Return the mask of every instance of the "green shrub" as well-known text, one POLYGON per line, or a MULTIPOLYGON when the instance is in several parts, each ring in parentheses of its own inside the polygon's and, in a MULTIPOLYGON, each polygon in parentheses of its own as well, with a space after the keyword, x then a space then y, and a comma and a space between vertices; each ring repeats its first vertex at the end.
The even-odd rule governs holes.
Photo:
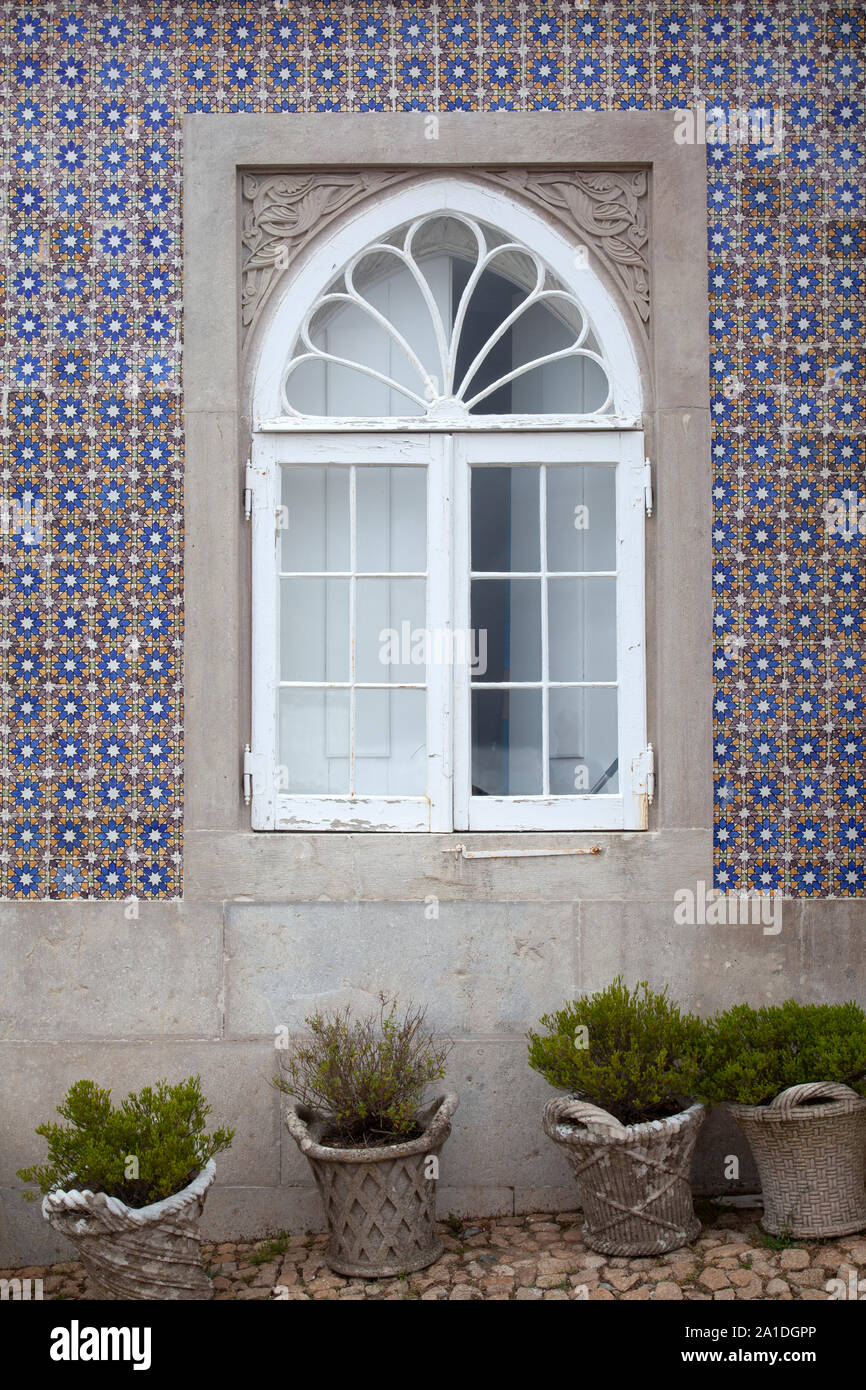
POLYGON ((324 1015, 317 1013, 305 1020, 312 1037, 296 1041, 282 1061, 282 1075, 274 1080, 276 1086, 325 1118, 328 1127, 321 1142, 339 1147, 368 1146, 403 1142, 421 1133, 415 1119, 426 1085, 445 1076, 445 1063, 452 1044, 438 1044, 423 1028, 426 1011, 409 1005, 401 1019, 396 1016, 397 1002, 380 994, 379 1012, 359 1019, 353 1018, 350 1007, 338 1013, 324 1015))
MULTIPOLYGON (((219 1127, 209 1136, 205 1131, 205 1120, 212 1110, 202 1095, 199 1075, 171 1086, 165 1079, 128 1096, 118 1108, 112 1107, 110 1090, 104 1090, 88 1079, 73 1083, 57 1111, 70 1124, 44 1123, 34 1131, 48 1141, 48 1164, 18 1170, 19 1179, 36 1184, 43 1195, 57 1188, 100 1191, 138 1209, 184 1189, 213 1155, 230 1147, 235 1131, 219 1127)), ((27 1191, 24 1198, 35 1201, 37 1193, 27 1191)))
POLYGON ((529 1032, 529 1064, 556 1088, 565 1090, 610 1112, 625 1125, 669 1116, 682 1110, 694 1095, 698 1078, 697 1062, 702 1024, 690 1014, 684 1014, 667 998, 667 990, 654 993, 644 981, 631 992, 618 976, 604 991, 583 996, 540 1020, 548 1035, 529 1032))
POLYGON ((729 1102, 758 1105, 768 1104, 779 1092, 795 1084, 822 1081, 842 1082, 866 1094, 866 1013, 852 1001, 836 1005, 800 1004, 792 1000, 756 1009, 741 1003, 715 1016, 705 1024, 700 1097, 714 1103, 729 1102))

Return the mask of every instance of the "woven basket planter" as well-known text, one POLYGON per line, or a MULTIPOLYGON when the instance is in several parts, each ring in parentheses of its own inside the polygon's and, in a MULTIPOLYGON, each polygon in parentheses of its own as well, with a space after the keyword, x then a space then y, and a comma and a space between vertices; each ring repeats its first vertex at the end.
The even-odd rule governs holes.
POLYGON ((699 1235, 700 1223, 694 1212, 690 1182, 691 1157, 707 1109, 699 1104, 668 1118, 625 1127, 608 1112, 580 1100, 561 1096, 546 1103, 543 1120, 545 1133, 563 1148, 577 1179, 579 1199, 584 1215, 583 1238, 592 1250, 616 1256, 656 1255, 684 1246, 699 1235))
POLYGON ((794 1237, 830 1238, 866 1229, 866 1100, 844 1084, 812 1083, 789 1087, 766 1106, 731 1104, 729 1109, 750 1142, 760 1175, 764 1202, 763 1228, 772 1234, 790 1233, 794 1237))
POLYGON ((458 1104, 457 1095, 445 1094, 416 1116, 424 1134, 409 1142, 374 1148, 341 1149, 324 1146, 319 1141, 328 1126, 320 1115, 294 1103, 287 1109, 286 1126, 309 1162, 321 1196, 330 1238, 325 1256, 328 1266, 338 1274, 371 1278, 392 1277, 402 1271, 416 1271, 436 1261, 443 1248, 436 1230, 436 1180, 425 1175, 426 1159, 437 1155, 451 1132, 451 1119, 458 1104))
POLYGON ((118 1199, 101 1192, 56 1190, 46 1195, 42 1203, 42 1213, 53 1229, 70 1240, 77 1248, 80 1259, 103 1300, 207 1300, 213 1298, 213 1287, 202 1266, 199 1223, 207 1191, 214 1180, 215 1164, 211 1159, 189 1186, 178 1193, 142 1208, 131 1208, 118 1199))

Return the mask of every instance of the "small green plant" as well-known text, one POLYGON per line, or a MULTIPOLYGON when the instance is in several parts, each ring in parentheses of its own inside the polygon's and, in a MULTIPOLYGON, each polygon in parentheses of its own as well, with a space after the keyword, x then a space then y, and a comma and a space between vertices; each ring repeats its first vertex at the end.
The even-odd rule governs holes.
POLYGON ((756 1237, 759 1243, 765 1248, 776 1252, 780 1252, 790 1248, 799 1248, 799 1242, 791 1233, 787 1227, 777 1235, 760 1230, 756 1237))
POLYGON ((753 1105, 767 1105, 780 1091, 799 1083, 825 1081, 842 1082, 866 1095, 866 1013, 852 1001, 842 1004, 801 1004, 789 999, 783 1003, 756 1008, 740 1003, 710 1019, 705 1025, 699 1097, 713 1103, 731 1102, 753 1105))
POLYGON ((248 1257, 251 1264, 258 1265, 270 1262, 286 1252, 289 1247, 290 1236, 289 1232, 279 1232, 274 1236, 262 1242, 254 1252, 248 1257))
POLYGON ((669 1116, 681 1111, 696 1092, 701 1023, 668 999, 666 990, 656 994, 645 981, 629 991, 619 975, 605 990, 581 997, 540 1020, 548 1035, 529 1032, 529 1065, 554 1085, 611 1112, 621 1123, 631 1124, 669 1116))
MULTIPOLYGON (((55 1189, 75 1188, 105 1193, 136 1209, 183 1190, 211 1158, 231 1145, 235 1130, 218 1128, 208 1136, 204 1124, 211 1111, 202 1094, 199 1075, 173 1085, 164 1079, 127 1097, 117 1109, 111 1103, 111 1092, 86 1079, 72 1084, 57 1111, 69 1124, 45 1123, 34 1131, 48 1141, 48 1163, 18 1170, 19 1179, 36 1185, 43 1195, 55 1189)), ((36 1200, 37 1192, 25 1192, 25 1200, 36 1200)))
POLYGON ((380 994, 378 1013, 355 1019, 349 1007, 336 1014, 315 1014, 305 1020, 312 1038, 299 1040, 285 1055, 281 1074, 273 1084, 325 1118, 328 1127, 321 1142, 338 1147, 371 1146, 403 1142, 420 1134, 416 1119, 426 1085, 443 1078, 451 1043, 438 1043, 424 1029, 425 1010, 409 1004, 402 1016, 397 1015, 397 1001, 380 994))

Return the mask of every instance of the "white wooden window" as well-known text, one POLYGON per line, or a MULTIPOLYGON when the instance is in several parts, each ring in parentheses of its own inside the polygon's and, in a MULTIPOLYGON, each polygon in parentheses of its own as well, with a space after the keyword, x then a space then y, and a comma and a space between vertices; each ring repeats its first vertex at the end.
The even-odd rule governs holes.
POLYGON ((633 363, 617 361, 555 261, 479 217, 434 207, 427 214, 374 233, 312 297, 279 368, 266 363, 247 481, 253 530, 253 730, 247 766, 254 829, 430 831, 637 828, 645 824, 644 463, 633 363))

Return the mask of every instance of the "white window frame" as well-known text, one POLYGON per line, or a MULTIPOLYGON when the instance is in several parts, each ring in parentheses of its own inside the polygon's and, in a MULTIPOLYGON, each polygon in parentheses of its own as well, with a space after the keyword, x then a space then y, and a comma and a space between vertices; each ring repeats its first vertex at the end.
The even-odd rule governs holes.
MULTIPOLYGON (((616 579, 617 584, 618 792, 559 796, 471 796, 471 756, 470 677, 466 667, 455 667, 454 717, 455 729, 454 828, 478 831, 637 829, 645 825, 642 759, 646 749, 646 686, 644 584, 645 490, 643 435, 640 430, 612 432, 583 430, 563 432, 466 433, 455 438, 455 623, 467 632, 470 625, 470 472, 472 465, 544 465, 542 481, 548 469, 559 465, 610 464, 616 470, 616 579)), ((543 690, 543 770, 548 769, 547 689, 543 690)), ((542 605, 542 673, 547 674, 547 598, 542 605)), ((547 534, 543 483, 539 510, 543 537, 547 534)), ((540 563, 546 564, 543 544, 540 563)))
MULTIPOLYGON (((641 430, 474 429, 445 431, 281 430, 271 427, 254 436, 250 475, 253 568, 252 649, 251 825, 254 830, 424 831, 479 830, 618 830, 643 828, 646 823, 643 755, 646 747, 644 576, 645 470, 641 430), (472 797, 471 792, 470 670, 463 664, 430 663, 426 669, 428 777, 426 795, 416 797, 291 794, 279 789, 277 740, 279 532, 282 465, 398 465, 428 469, 426 622, 430 632, 470 631, 469 481, 472 464, 608 464, 616 469, 617 655, 619 792, 567 796, 472 797)), ((542 763, 547 764, 547 718, 542 763)))
POLYGON ((251 742, 245 767, 252 798, 252 829, 445 831, 645 829, 650 758, 646 737, 644 506, 645 496, 642 391, 635 347, 615 299, 598 275, 559 231, 502 192, 445 171, 435 172, 351 214, 330 232, 318 253, 302 260, 273 311, 252 382, 252 446, 247 482, 252 494, 253 545, 251 742), (469 630, 469 516, 467 480, 470 461, 498 458, 525 462, 539 439, 546 439, 544 462, 609 462, 617 469, 619 793, 558 797, 472 798, 469 673, 428 669, 428 792, 426 798, 289 796, 277 791, 276 516, 280 462, 296 463, 410 460, 428 468, 428 625, 469 630), (375 418, 287 415, 283 388, 290 352, 309 309, 364 246, 417 219, 450 213, 498 227, 517 243, 533 248, 559 282, 579 300, 603 354, 612 394, 610 413, 593 415, 471 415, 447 406, 421 416, 375 418))
POLYGON ((427 784, 424 796, 364 796, 283 793, 279 788, 277 693, 279 687, 278 614, 280 571, 281 470, 284 465, 337 465, 353 469, 388 464, 427 469, 426 623, 429 630, 442 630, 450 621, 450 568, 447 542, 451 521, 450 449, 448 437, 434 432, 374 434, 313 432, 259 434, 254 440, 250 474, 253 567, 252 642, 252 726, 250 763, 253 830, 355 830, 426 831, 450 829, 451 763, 447 726, 439 715, 450 699, 445 686, 449 672, 431 663, 416 682, 427 687, 427 784))

